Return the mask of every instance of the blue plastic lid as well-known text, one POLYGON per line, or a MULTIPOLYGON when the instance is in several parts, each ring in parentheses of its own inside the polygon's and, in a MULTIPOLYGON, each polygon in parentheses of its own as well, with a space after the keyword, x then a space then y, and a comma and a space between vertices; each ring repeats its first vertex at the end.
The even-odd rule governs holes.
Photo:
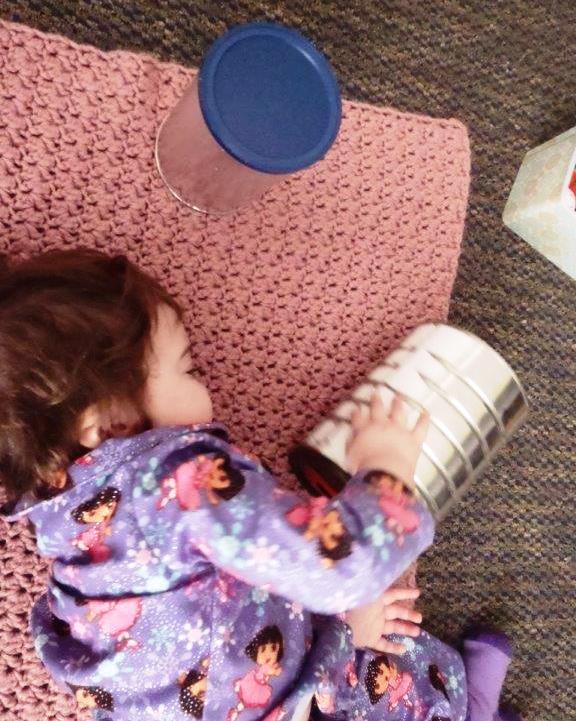
POLYGON ((277 174, 295 172, 311 165, 325 155, 337 136, 341 119, 341 100, 337 81, 329 63, 313 44, 296 31, 272 23, 251 23, 235 27, 217 40, 205 55, 199 74, 199 101, 205 121, 218 143, 238 161, 258 171, 277 174))

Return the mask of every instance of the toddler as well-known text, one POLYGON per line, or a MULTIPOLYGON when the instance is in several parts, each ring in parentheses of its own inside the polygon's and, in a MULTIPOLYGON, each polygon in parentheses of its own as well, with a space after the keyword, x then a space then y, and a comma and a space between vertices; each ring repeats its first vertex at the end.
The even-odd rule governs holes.
POLYGON ((8 519, 28 518, 34 526, 39 552, 53 561, 48 588, 32 609, 31 628, 37 652, 58 685, 100 721, 256 721, 323 719, 448 721, 489 721, 513 717, 498 713, 498 698, 511 654, 506 636, 482 631, 464 642, 464 656, 419 629, 420 613, 401 605, 419 592, 388 587, 432 541, 434 526, 430 513, 413 492, 412 478, 428 422, 424 416, 410 429, 398 397, 387 412, 376 396, 367 411, 355 413, 347 460, 354 477, 336 499, 314 499, 280 488, 268 470, 233 444, 224 426, 213 422, 210 394, 198 379, 179 305, 152 279, 125 259, 81 249, 48 253, 0 270, 0 475, 10 501, 2 511, 8 519), (405 523, 395 523, 400 510, 405 523))

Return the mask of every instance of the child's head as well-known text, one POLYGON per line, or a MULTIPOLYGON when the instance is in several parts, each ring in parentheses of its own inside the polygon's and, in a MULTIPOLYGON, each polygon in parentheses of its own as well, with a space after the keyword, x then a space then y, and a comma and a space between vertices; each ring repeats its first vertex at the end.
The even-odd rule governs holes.
POLYGON ((332 561, 336 561, 346 557, 351 554, 352 541, 352 537, 342 520, 339 512, 336 508, 332 508, 323 516, 318 535, 319 550, 323 557, 332 561))
POLYGON ((207 480, 213 493, 223 500, 230 500, 236 496, 243 488, 245 484, 245 480, 243 475, 233 467, 228 456, 224 454, 216 454, 214 458, 214 469, 207 480))
POLYGON ((17 497, 28 491, 61 485, 62 470, 75 458, 110 436, 126 435, 148 427, 209 422, 212 418, 211 400, 204 386, 191 376, 193 364, 179 306, 159 284, 122 256, 111 257, 89 249, 49 252, 0 270, 0 475, 9 497, 17 497))
POLYGON ((192 715, 197 718, 201 718, 203 714, 207 684, 207 677, 206 673, 194 669, 189 672, 181 683, 181 687, 179 695, 179 701, 181 709, 186 713, 192 715))
POLYGON ((73 693, 79 709, 102 709, 110 711, 114 711, 114 705, 113 698, 110 692, 99 687, 76 686, 68 684, 73 693))
POLYGON ((373 705, 377 703, 387 691, 389 683, 397 674, 397 669, 389 660, 386 655, 382 654, 374 658, 368 665, 365 681, 370 700, 373 705))
POLYGON ((248 645, 245 650, 246 654, 256 663, 260 666, 272 663, 278 663, 282 660, 283 654, 283 637, 278 627, 274 625, 266 627, 259 632, 248 645))
POLYGON ((121 499, 121 494, 118 489, 111 487, 106 487, 95 496, 87 501, 86 501, 72 511, 72 517, 79 523, 89 524, 110 521, 116 513, 117 507, 121 499))

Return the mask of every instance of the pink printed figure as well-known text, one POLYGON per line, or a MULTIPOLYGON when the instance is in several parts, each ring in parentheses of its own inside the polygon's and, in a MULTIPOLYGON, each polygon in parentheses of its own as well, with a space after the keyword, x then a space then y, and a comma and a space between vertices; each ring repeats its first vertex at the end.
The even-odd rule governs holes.
POLYGON ((367 475, 366 479, 379 494, 379 504, 383 514, 387 520, 387 525, 396 535, 399 547, 404 543, 405 534, 414 532, 419 526, 420 520, 418 515, 411 507, 414 503, 414 497, 407 490, 402 481, 382 472, 376 471, 367 475))
POLYGON ((97 495, 80 505, 72 511, 71 515, 76 522, 91 525, 88 529, 76 537, 71 543, 80 550, 88 552, 92 561, 98 563, 107 561, 112 552, 105 542, 106 538, 111 535, 110 522, 116 513, 121 497, 121 493, 117 488, 109 487, 101 490, 97 495))
POLYGON ((74 464, 79 465, 87 465, 85 466, 91 465, 95 462, 90 454, 85 454, 74 461, 74 464))
POLYGON ((322 557, 322 563, 329 568, 333 566, 336 561, 350 555, 353 540, 341 517, 339 510, 335 507, 326 508, 329 501, 326 497, 315 497, 305 504, 298 505, 285 514, 287 521, 293 525, 298 526, 308 525, 304 535, 307 540, 317 539, 319 552, 322 557))
POLYGON ((142 606, 142 599, 135 597, 110 601, 88 600, 88 609, 87 620, 92 621, 96 620, 101 630, 108 635, 116 639, 115 651, 121 651, 127 649, 138 649, 140 644, 135 639, 131 638, 128 632, 136 623, 141 614, 142 606))
POLYGON ((413 687, 413 681, 411 675, 406 672, 399 672, 396 665, 390 661, 386 655, 379 655, 369 662, 365 680, 365 684, 370 700, 373 705, 377 704, 385 694, 389 693, 388 711, 394 710, 402 700, 405 707, 410 708, 414 705, 408 697, 413 687))
MULTIPOLYGON (((272 687, 268 681, 273 677, 278 676, 283 672, 280 663, 283 656, 283 638, 278 626, 268 626, 261 630, 247 646, 244 653, 257 665, 243 677, 235 682, 234 689, 238 696, 238 704, 227 713, 226 721, 236 721, 237 717, 244 709, 265 708, 271 700, 272 694, 272 687)), ((281 710, 277 710, 279 715, 272 721, 278 721, 281 710)))
POLYGON ((309 502, 296 506, 290 511, 285 514, 286 520, 296 527, 307 526, 317 519, 321 518, 323 512, 326 506, 329 501, 327 497, 322 496, 310 498, 309 502))
POLYGON ((218 505, 223 500, 229 500, 239 493, 244 486, 244 478, 241 473, 231 467, 229 458, 223 454, 216 454, 212 457, 199 456, 178 466, 174 472, 162 480, 160 486, 160 497, 156 506, 159 511, 173 500, 177 500, 181 509, 186 510, 196 510, 200 505, 200 491, 204 490, 211 504, 218 505))
POLYGON ((412 707, 412 702, 407 697, 413 686, 412 676, 406 672, 402 672, 397 674, 389 683, 390 694, 389 703, 389 710, 391 711, 397 706, 400 701, 403 701, 404 705, 408 708, 412 707))

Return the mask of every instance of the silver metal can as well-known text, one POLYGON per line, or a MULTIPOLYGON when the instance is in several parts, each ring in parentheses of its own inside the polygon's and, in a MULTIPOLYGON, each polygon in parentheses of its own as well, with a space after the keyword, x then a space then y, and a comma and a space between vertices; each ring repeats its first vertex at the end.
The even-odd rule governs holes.
POLYGON ((515 373, 501 356, 485 342, 468 332, 443 324, 425 324, 417 328, 366 377, 347 400, 341 403, 290 454, 291 467, 301 482, 313 494, 335 495, 351 476, 346 470, 346 448, 352 433, 350 419, 353 411, 360 405, 366 405, 376 390, 387 406, 398 393, 407 403, 408 423, 414 423, 424 408, 430 413, 430 426, 417 463, 414 479, 417 491, 426 502, 437 520, 442 520, 527 416, 528 407, 526 395, 515 373))

